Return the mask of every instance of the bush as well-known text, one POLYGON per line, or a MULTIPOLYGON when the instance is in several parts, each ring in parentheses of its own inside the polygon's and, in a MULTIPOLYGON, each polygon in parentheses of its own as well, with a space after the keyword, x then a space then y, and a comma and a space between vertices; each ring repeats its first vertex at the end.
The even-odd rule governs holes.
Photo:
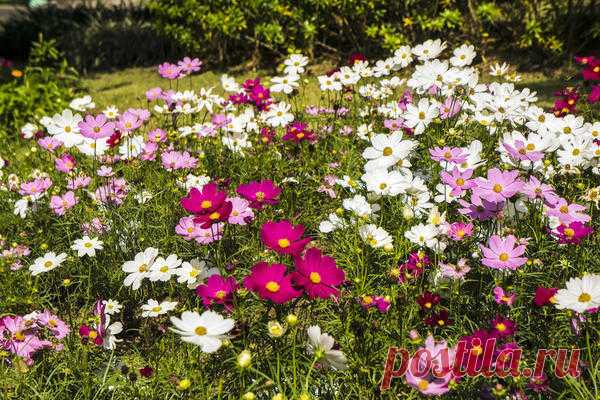
POLYGON ((56 48, 54 40, 44 41, 41 36, 38 41, 33 44, 29 60, 20 77, 14 77, 9 81, 0 85, 0 136, 13 133, 25 123, 31 120, 44 115, 53 113, 64 108, 66 101, 72 97, 77 86, 78 78, 77 72, 71 67, 56 48))
POLYGON ((69 63, 81 71, 119 68, 135 65, 147 65, 154 64, 175 53, 175 46, 154 31, 150 22, 151 16, 147 9, 130 6, 118 6, 108 7, 100 5, 93 7, 81 5, 74 7, 61 8, 54 6, 50 6, 32 9, 5 23, 0 34, 0 48, 5 56, 24 59, 28 56, 32 44, 41 32, 45 38, 55 39, 57 48, 65 54, 69 63))
POLYGON ((155 26, 163 33, 179 43, 188 51, 221 62, 235 62, 252 56, 255 62, 265 57, 279 56, 292 48, 301 49, 313 56, 317 53, 347 54, 353 51, 362 51, 372 56, 378 56, 403 44, 412 43, 435 34, 453 42, 470 41, 484 48, 492 47, 496 50, 528 51, 528 60, 535 56, 534 62, 547 61, 548 56, 561 56, 585 49, 600 38, 599 10, 594 7, 594 1, 580 1, 577 6, 566 0, 533 0, 457 1, 433 2, 426 0, 327 0, 253 0, 247 1, 225 0, 150 0, 148 6, 155 16, 155 26))

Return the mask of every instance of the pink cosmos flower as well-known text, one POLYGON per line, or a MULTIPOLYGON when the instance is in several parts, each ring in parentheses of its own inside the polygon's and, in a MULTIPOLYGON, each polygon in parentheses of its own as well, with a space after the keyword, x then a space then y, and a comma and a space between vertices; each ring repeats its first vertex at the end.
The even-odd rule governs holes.
POLYGON ((390 309, 391 304, 387 296, 374 296, 364 295, 366 296, 361 296, 360 301, 361 306, 366 309, 373 308, 377 308, 380 313, 386 313, 390 309))
POLYGON ((190 155, 190 153, 186 151, 182 152, 176 151, 169 151, 161 153, 161 158, 163 167, 168 171, 191 168, 195 168, 198 160, 190 155))
POLYGON ((252 209, 249 202, 245 199, 238 197, 234 197, 228 199, 232 204, 232 210, 228 219, 228 223, 239 225, 246 225, 254 219, 254 213, 252 209))
POLYGON ((166 133, 163 129, 158 128, 153 130, 148 133, 148 140, 151 142, 159 143, 160 142, 165 142, 167 138, 167 134, 166 133))
POLYGON ((418 366, 417 370, 423 370, 428 366, 435 365, 438 370, 438 376, 435 376, 431 373, 422 377, 417 377, 413 372, 416 368, 408 368, 405 377, 408 385, 416 389, 422 394, 428 396, 437 396, 445 394, 450 390, 448 386, 453 377, 452 370, 456 352, 454 348, 449 348, 445 341, 441 341, 436 344, 434 338, 430 334, 425 341, 425 346, 420 348, 419 350, 426 350, 426 354, 429 354, 431 358, 431 363, 427 363, 422 351, 415 353, 421 356, 417 359, 411 359, 409 365, 413 365, 418 366), (445 366, 448 370, 446 371, 442 370, 445 366))
POLYGON ((178 64, 180 71, 186 74, 190 74, 194 72, 200 71, 201 67, 203 63, 198 58, 190 59, 192 58, 186 56, 181 60, 178 63, 178 64))
POLYGON ((464 152, 464 149, 457 147, 449 148, 451 147, 447 147, 439 148, 441 147, 436 147, 429 150, 430 155, 432 160, 439 162, 443 162, 457 164, 461 164, 466 162, 468 154, 464 152))
POLYGON ((68 335, 70 331, 69 326, 55 315, 46 309, 45 311, 39 314, 38 313, 37 322, 50 330, 56 339, 62 339, 68 335))
POLYGON ((491 202, 481 198, 474 192, 471 196, 471 201, 469 202, 463 199, 459 199, 459 204, 463 207, 458 210, 461 214, 469 216, 470 218, 477 219, 481 221, 489 220, 489 219, 497 217, 504 207, 504 201, 498 202, 491 202))
POLYGON ((260 210, 265 204, 274 205, 278 203, 278 198, 282 190, 274 184, 272 180, 263 180, 258 182, 254 181, 244 184, 239 185, 236 192, 250 202, 250 207, 260 210))
POLYGON ((199 236, 202 230, 199 225, 195 224, 193 220, 194 218, 190 216, 187 216, 180 219, 178 224, 175 229, 176 233, 181 236, 187 241, 192 240, 199 236))
POLYGON ((461 100, 457 99, 450 96, 445 99, 444 103, 441 104, 439 108, 439 115, 440 119, 444 120, 452 117, 456 115, 461 109, 461 100))
POLYGON ((299 286, 303 288, 311 299, 318 298, 327 299, 332 296, 336 298, 339 292, 336 287, 342 284, 345 279, 345 272, 336 266, 335 260, 331 257, 322 255, 320 250, 316 248, 311 248, 306 251, 304 258, 297 257, 295 260, 296 269, 293 274, 293 281, 299 286))
POLYGON ((452 188, 451 195, 456 197, 460 196, 463 192, 476 186, 475 179, 470 179, 473 173, 473 169, 467 169, 462 172, 456 167, 454 167, 451 173, 443 170, 440 174, 442 182, 451 187, 452 188))
POLYGON ((56 195, 52 196, 50 202, 50 207, 54 212, 56 214, 60 216, 65 215, 66 211, 74 206, 79 202, 74 192, 68 190, 64 195, 60 196, 56 195))
POLYGON ((224 230, 224 223, 214 223, 210 227, 206 229, 200 228, 195 237, 196 242, 203 245, 211 243, 218 240, 222 239, 224 230))
POLYGON ((286 275, 286 266, 282 264, 269 264, 265 262, 260 262, 253 266, 250 274, 244 280, 244 285, 247 289, 257 293, 263 299, 269 300, 278 304, 283 304, 301 295, 303 292, 294 289, 291 282, 293 278, 291 274, 286 275))
POLYGON ((156 152, 158 149, 158 143, 150 141, 146 141, 144 144, 140 158, 145 161, 154 161, 156 157, 156 152))
POLYGON ((114 174, 112 167, 108 166, 102 165, 96 172, 98 176, 105 177, 112 177, 114 174))
POLYGON ((529 199, 533 200, 537 198, 544 200, 546 204, 551 205, 555 204, 559 200, 559 196, 557 196, 552 186, 545 184, 541 183, 535 176, 530 176, 529 181, 524 183, 522 189, 522 193, 526 195, 529 199))
POLYGON ((302 235, 304 234, 304 225, 293 225, 287 220, 282 221, 268 221, 261 226, 260 236, 263 243, 269 248, 281 254, 289 254, 295 256, 299 255, 303 250, 307 243, 311 241, 310 237, 302 239, 302 235))
POLYGON ((159 65, 158 68, 158 72, 161 77, 166 79, 173 80, 174 80, 180 77, 181 73, 181 69, 177 65, 165 62, 165 63, 159 65))
POLYGON ((52 343, 46 340, 42 340, 36 336, 29 321, 20 316, 6 316, 0 319, 0 347, 18 356, 22 357, 29 366, 33 363, 33 355, 40 349, 51 347, 52 343))
POLYGON ((75 190, 86 187, 91 183, 91 177, 83 175, 79 175, 74 178, 69 180, 67 185, 67 189, 71 190, 75 190))
POLYGON ((122 114, 119 118, 116 124, 116 128, 123 132, 123 133, 127 132, 131 132, 138 128, 142 126, 143 122, 136 113, 134 113, 128 110, 122 114))
POLYGON ((583 222, 581 223, 589 222, 592 218, 584 212, 587 208, 575 203, 570 204, 563 198, 559 198, 557 202, 551 207, 547 211, 547 215, 550 217, 556 217, 562 225, 568 225, 574 222, 583 222))
POLYGON ((404 120, 403 118, 399 118, 397 119, 385 119, 384 122, 384 127, 388 129, 393 132, 398 131, 400 131, 404 126, 404 120))
POLYGON ((590 104, 594 104, 600 101, 600 85, 595 85, 593 86, 592 86, 589 94, 588 95, 587 100, 590 104))
POLYGON ((91 115, 87 115, 83 121, 79 122, 78 126, 79 126, 81 135, 88 138, 96 140, 99 139, 109 137, 114 133, 115 125, 113 122, 109 122, 104 114, 100 114, 95 117, 91 115))
POLYGON ((104 204, 109 204, 120 205, 123 203, 129 192, 126 180, 123 178, 113 178, 105 185, 101 186, 97 188, 94 194, 96 200, 104 204))
POLYGON ((59 140, 51 136, 47 136, 38 140, 38 145, 44 149, 50 152, 52 152, 57 148, 63 145, 63 143, 59 140))
POLYGON ((467 237, 472 236, 473 232, 473 223, 468 223, 456 222, 451 224, 450 223, 450 228, 448 234, 453 240, 460 241, 467 237))
POLYGON ((46 190, 52 186, 52 180, 49 178, 37 178, 31 181, 22 183, 20 186, 19 194, 23 196, 28 195, 38 195, 48 191, 46 190))
POLYGON ((145 95, 148 102, 149 101, 153 101, 158 99, 161 98, 162 92, 163 92, 161 88, 159 87, 155 87, 146 91, 145 95))
POLYGON ((497 286, 493 289, 494 299, 497 304, 504 304, 510 306, 514 304, 516 297, 515 293, 509 293, 505 292, 503 288, 499 286, 497 286))
POLYGON ((503 147, 506 149, 512 159, 522 161, 528 161, 535 162, 540 160, 544 157, 544 153, 540 151, 529 150, 527 146, 522 140, 516 140, 512 145, 507 143, 502 143, 503 147))
POLYGON ((59 157, 55 159, 55 166, 56 168, 59 172, 68 173, 76 166, 76 162, 75 158, 71 155, 67 153, 64 153, 59 157))
POLYGON ((493 168, 489 170, 488 169, 487 178, 479 178, 476 180, 477 186, 473 188, 473 192, 483 199, 488 201, 497 203, 508 199, 520 191, 524 184, 518 179, 519 173, 518 171, 509 171, 503 172, 497 168, 493 168))
POLYGON ((231 310, 233 306, 233 293, 237 290, 238 285, 234 277, 231 276, 226 278, 218 274, 209 276, 205 284, 202 284, 196 287, 196 294, 202 299, 204 307, 209 308, 215 303, 224 305, 227 310, 231 310))
POLYGON ((481 245, 479 246, 483 254, 482 264, 494 269, 506 269, 515 270, 527 262, 527 257, 520 257, 525 253, 526 247, 525 245, 518 245, 515 247, 517 240, 515 236, 511 235, 504 238, 497 235, 494 235, 489 238, 488 247, 481 245))
POLYGON ((442 276, 451 278, 456 279, 462 279, 470 271, 470 267, 466 259, 460 258, 456 264, 444 263, 439 263, 441 268, 440 273, 441 271, 442 276))

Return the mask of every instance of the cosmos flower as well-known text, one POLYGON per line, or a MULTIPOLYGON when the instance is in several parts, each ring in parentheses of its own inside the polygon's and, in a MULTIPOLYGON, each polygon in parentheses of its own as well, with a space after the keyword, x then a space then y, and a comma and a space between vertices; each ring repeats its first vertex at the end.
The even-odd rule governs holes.
POLYGON ((295 256, 299 255, 304 250, 304 246, 312 240, 309 238, 302 238, 304 231, 304 225, 294 225, 285 219, 281 221, 268 221, 261 226, 260 235, 261 239, 265 246, 281 254, 287 254, 295 256))
POLYGON ((223 343, 223 340, 227 338, 227 333, 233 329, 235 322, 233 319, 225 319, 219 314, 213 311, 205 311, 201 314, 190 311, 184 311, 180 317, 171 317, 170 320, 173 325, 170 329, 174 332, 180 335, 183 341, 199 346, 204 353, 213 353, 219 350, 223 343))
POLYGON ((347 369, 347 361, 346 357, 342 351, 334 349, 335 340, 326 333, 322 333, 321 328, 315 325, 308 327, 307 332, 309 341, 307 346, 309 354, 313 354, 319 358, 320 363, 324 366, 330 366, 337 370, 342 370, 347 369))
POLYGON ((517 239, 512 235, 503 238, 497 235, 492 235, 488 241, 488 248, 480 244, 480 248, 483 254, 482 264, 495 269, 509 269, 514 270, 526 263, 527 258, 521 257, 524 253, 526 249, 526 246, 521 244, 515 246, 517 239))
POLYGON ((283 304, 299 296, 303 293, 292 286, 292 274, 286 274, 287 270, 285 265, 281 264, 269 264, 265 262, 260 262, 253 266, 250 274, 244 280, 244 285, 247 289, 257 293, 263 299, 269 300, 278 304, 283 304))
POLYGON ((239 185, 236 191, 241 196, 250 202, 250 207, 260 210, 265 204, 274 205, 278 203, 278 198, 281 193, 281 189, 274 184, 272 180, 263 180, 261 181, 254 181, 244 184, 239 185))
POLYGON ((311 299, 318 297, 326 300, 332 296, 336 297, 340 291, 335 287, 342 284, 345 279, 345 274, 343 270, 337 267, 334 259, 328 256, 324 256, 318 248, 309 248, 306 252, 303 258, 297 257, 295 260, 296 269, 293 274, 293 279, 296 284, 304 289, 311 299))
POLYGON ((218 274, 209 276, 205 284, 198 285, 195 290, 198 297, 202 298, 203 305, 207 308, 211 307, 214 304, 219 304, 224 305, 227 310, 232 310, 233 294, 238 287, 237 282, 234 277, 224 277, 218 274))

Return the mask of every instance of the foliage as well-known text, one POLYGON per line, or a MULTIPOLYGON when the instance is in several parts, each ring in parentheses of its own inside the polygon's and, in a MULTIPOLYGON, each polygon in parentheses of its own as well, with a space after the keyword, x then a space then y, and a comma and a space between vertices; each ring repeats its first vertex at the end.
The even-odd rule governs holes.
POLYGON ((528 52, 528 58, 523 62, 538 63, 550 56, 555 58, 583 50, 599 42, 600 8, 594 7, 595 1, 537 0, 454 1, 404 0, 299 0, 251 0, 247 1, 225 0, 189 0, 184 2, 176 0, 151 0, 148 6, 156 17, 155 24, 160 31, 179 43, 192 53, 220 63, 230 63, 252 56, 257 63, 262 57, 267 59, 285 54, 292 49, 301 49, 311 55, 329 53, 335 56, 344 56, 354 51, 361 51, 371 56, 378 56, 401 45, 435 34, 455 43, 466 40, 495 51, 528 52))
POLYGON ((150 23, 151 17, 148 10, 140 7, 120 5, 108 6, 99 4, 95 6, 79 5, 72 7, 59 7, 51 5, 28 10, 5 22, 0 29, 0 47, 3 56, 14 58, 27 58, 31 44, 40 33, 46 38, 55 40, 57 48, 65 54, 69 63, 81 71, 126 67, 132 65, 152 65, 168 55, 176 54, 177 42, 169 42, 156 33, 150 23))
POLYGON ((26 67, 22 70, 13 70, 19 72, 18 76, 11 76, 7 82, 0 84, 0 137, 6 135, 14 137, 23 124, 39 117, 61 110, 73 96, 74 92, 78 86, 78 74, 67 62, 56 48, 55 40, 44 40, 41 35, 38 40, 34 43, 26 67))

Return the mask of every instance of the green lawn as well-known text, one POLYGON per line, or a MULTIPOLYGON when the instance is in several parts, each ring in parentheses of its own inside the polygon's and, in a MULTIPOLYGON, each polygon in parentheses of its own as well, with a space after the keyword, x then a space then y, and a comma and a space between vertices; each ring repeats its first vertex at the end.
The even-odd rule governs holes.
MULTIPOLYGON (((83 82, 85 90, 93 97, 98 107, 103 108, 110 105, 116 105, 120 108, 146 106, 146 101, 144 95, 145 91, 153 87, 159 86, 166 88, 167 81, 161 78, 157 73, 155 68, 130 68, 121 71, 106 73, 99 73, 85 77, 83 82)), ((563 71, 555 71, 549 74, 540 72, 530 73, 521 73, 522 80, 517 86, 522 87, 529 87, 533 90, 537 91, 543 106, 548 107, 553 104, 553 92, 564 86, 564 77, 568 75, 563 71)), ((208 71, 201 74, 195 75, 190 79, 186 78, 179 82, 180 89, 187 89, 190 84, 196 89, 203 87, 207 88, 213 86, 217 92, 221 92, 219 78, 224 71, 208 71)), ((240 81, 258 76, 273 76, 269 71, 261 70, 253 72, 226 72, 240 81)), ((318 101, 318 87, 314 78, 308 88, 308 101, 318 101)), ((313 67, 311 71, 315 75, 324 73, 331 66, 326 64, 320 64, 313 67)), ((484 76, 482 80, 487 81, 491 80, 489 76, 484 76)))

